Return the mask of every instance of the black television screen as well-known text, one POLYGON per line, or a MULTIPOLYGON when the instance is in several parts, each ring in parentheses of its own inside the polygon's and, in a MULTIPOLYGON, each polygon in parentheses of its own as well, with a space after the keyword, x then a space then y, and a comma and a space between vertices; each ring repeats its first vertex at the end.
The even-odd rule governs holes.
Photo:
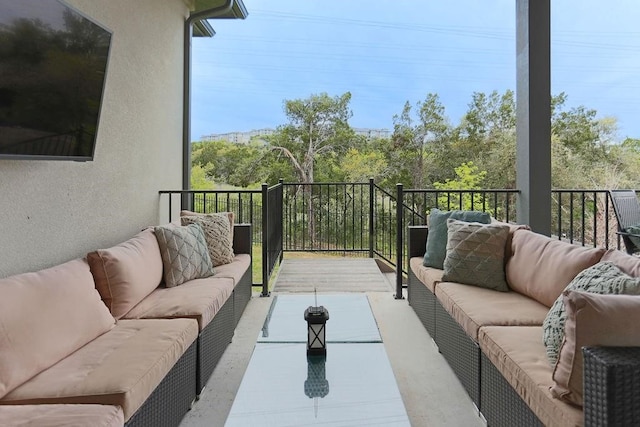
POLYGON ((0 0, 0 158, 93 160, 110 45, 111 32, 59 0, 0 0))

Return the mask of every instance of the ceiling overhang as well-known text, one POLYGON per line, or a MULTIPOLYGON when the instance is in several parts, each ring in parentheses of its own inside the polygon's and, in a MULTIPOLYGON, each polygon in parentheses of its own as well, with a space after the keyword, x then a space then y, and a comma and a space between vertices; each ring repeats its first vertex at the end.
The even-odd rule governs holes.
POLYGON ((207 19, 244 19, 248 16, 248 12, 242 0, 193 0, 193 10, 191 11, 190 18, 193 23, 193 36, 198 37, 214 37, 215 31, 207 19))

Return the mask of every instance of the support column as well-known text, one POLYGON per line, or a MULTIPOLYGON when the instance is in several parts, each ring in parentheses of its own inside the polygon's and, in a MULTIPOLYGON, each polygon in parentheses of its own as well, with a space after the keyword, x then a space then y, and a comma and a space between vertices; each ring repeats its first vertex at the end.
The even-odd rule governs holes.
POLYGON ((550 73, 550 0, 516 0, 516 29, 517 77, 516 94, 517 114, 516 184, 520 191, 517 204, 517 222, 529 224, 534 231, 549 236, 551 232, 551 96, 550 73))

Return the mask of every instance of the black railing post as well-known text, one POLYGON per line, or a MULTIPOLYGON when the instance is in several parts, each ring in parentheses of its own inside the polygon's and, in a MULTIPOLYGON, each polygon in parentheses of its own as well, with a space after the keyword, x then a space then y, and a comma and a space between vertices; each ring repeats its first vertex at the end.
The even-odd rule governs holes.
POLYGON ((370 177, 369 182, 369 258, 374 258, 375 230, 375 198, 374 179, 370 177))
POLYGON ((283 251, 284 243, 284 229, 283 225, 284 221, 283 217, 284 215, 284 179, 280 177, 279 182, 280 190, 280 220, 279 218, 280 238, 281 244, 279 258, 279 263, 282 263, 284 250, 283 251))
POLYGON ((268 217, 268 185, 265 183, 262 184, 262 254, 262 276, 263 282, 262 296, 269 296, 269 292, 268 288, 269 282, 269 262, 268 258, 269 254, 268 251, 269 237, 268 228, 269 224, 268 217))
POLYGON ((395 299, 403 299, 403 286, 402 282, 403 276, 403 207, 404 203, 403 198, 403 184, 399 183, 397 184, 396 211, 396 240, 397 246, 396 269, 396 288, 395 299))

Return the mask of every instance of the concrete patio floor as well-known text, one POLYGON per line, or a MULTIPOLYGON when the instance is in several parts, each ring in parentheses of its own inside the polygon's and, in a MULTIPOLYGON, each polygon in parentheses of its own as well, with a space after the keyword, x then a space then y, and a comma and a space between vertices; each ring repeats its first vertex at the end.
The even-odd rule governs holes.
MULTIPOLYGON (((395 300, 392 292, 366 292, 375 317, 408 415, 412 426, 482 426, 486 425, 471 401, 406 300, 395 300)), ((215 370, 200 398, 182 421, 181 427, 223 426, 232 406, 234 397, 238 389, 252 353, 253 348, 271 303, 271 297, 262 298, 256 293, 249 303, 232 341, 215 370)))

